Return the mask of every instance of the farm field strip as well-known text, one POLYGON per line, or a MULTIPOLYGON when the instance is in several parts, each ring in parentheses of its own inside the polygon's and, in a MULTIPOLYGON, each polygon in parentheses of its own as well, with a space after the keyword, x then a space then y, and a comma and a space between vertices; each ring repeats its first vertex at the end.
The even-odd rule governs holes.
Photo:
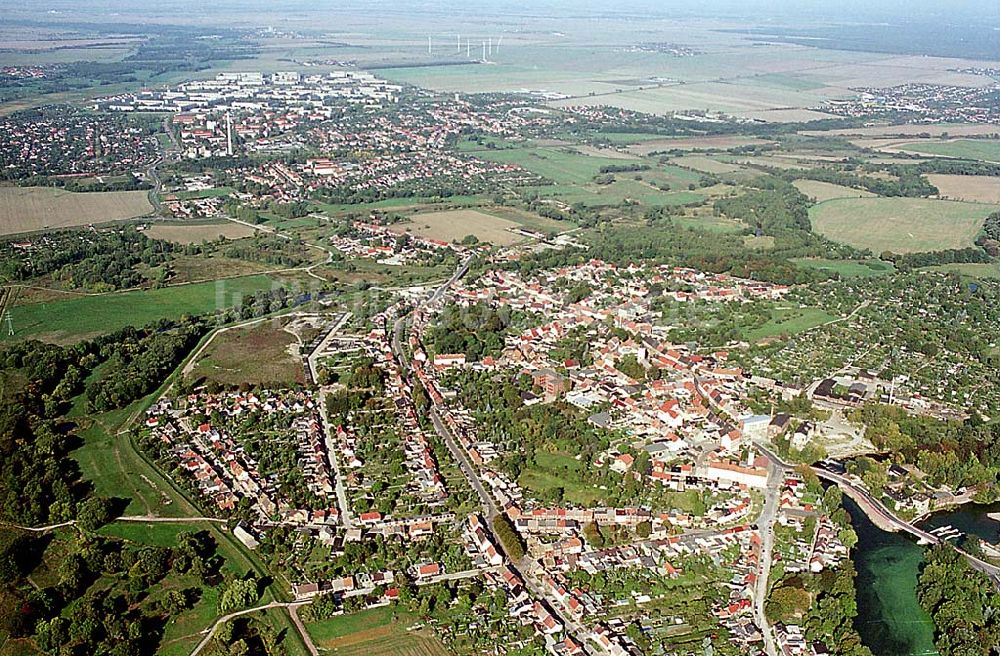
POLYGON ((823 202, 829 200, 840 198, 870 198, 877 195, 865 190, 857 189, 825 182, 812 180, 796 180, 793 184, 797 189, 808 197, 815 198, 817 202, 823 202))
POLYGON ((503 246, 522 241, 524 237, 509 231, 522 226, 513 220, 498 217, 475 209, 468 210, 456 210, 413 215, 407 223, 399 224, 400 228, 417 235, 448 242, 460 240, 469 235, 474 235, 480 240, 503 246))
POLYGON ((968 176, 962 175, 928 174, 927 178, 939 191, 939 197, 967 201, 1000 204, 1000 178, 988 176, 968 176))
POLYGON ((224 222, 191 224, 159 222, 152 225, 145 230, 145 234, 152 238, 183 244, 200 243, 204 241, 213 241, 221 237, 232 240, 253 236, 257 231, 253 228, 246 225, 229 221, 224 222))
POLYGON ((72 227, 130 219, 149 214, 153 210, 146 191, 128 191, 75 193, 48 187, 0 187, 0 236, 51 229, 72 227))

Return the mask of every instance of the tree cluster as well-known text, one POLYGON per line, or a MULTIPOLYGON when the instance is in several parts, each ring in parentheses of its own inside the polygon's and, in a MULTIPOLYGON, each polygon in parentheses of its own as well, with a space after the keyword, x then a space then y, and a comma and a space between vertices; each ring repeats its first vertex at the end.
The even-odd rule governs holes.
POLYGON ((920 604, 928 611, 935 625, 935 645, 942 656, 992 656, 1000 643, 1000 596, 995 591, 993 583, 986 575, 972 569, 964 557, 948 544, 934 546, 928 553, 925 564, 919 578, 917 593, 920 604))
POLYGON ((428 331, 427 340, 437 354, 463 353, 469 360, 476 361, 488 355, 498 356, 503 348, 505 336, 516 318, 509 308, 494 308, 488 304, 484 303, 465 307, 450 305, 443 310, 434 324, 428 331))
POLYGON ((88 405, 92 410, 100 412, 122 407, 144 396, 156 388, 190 351, 208 329, 202 321, 192 320, 183 323, 168 332, 153 331, 133 332, 125 339, 106 349, 108 364, 107 374, 89 386, 87 390, 88 405))
POLYGON ((774 177, 765 176, 755 179, 748 184, 752 190, 742 195, 731 198, 720 198, 715 203, 715 212, 742 221, 764 234, 773 235, 784 230, 792 230, 811 231, 811 226, 808 214, 809 199, 789 183, 774 177))
POLYGON ((29 249, 17 246, 14 240, 0 241, 0 276, 11 280, 24 281, 47 275, 71 288, 82 288, 97 291, 109 291, 140 286, 147 278, 135 268, 141 265, 151 268, 161 266, 171 260, 177 247, 169 242, 149 238, 137 231, 130 229, 95 231, 74 230, 54 232, 38 238, 29 249))

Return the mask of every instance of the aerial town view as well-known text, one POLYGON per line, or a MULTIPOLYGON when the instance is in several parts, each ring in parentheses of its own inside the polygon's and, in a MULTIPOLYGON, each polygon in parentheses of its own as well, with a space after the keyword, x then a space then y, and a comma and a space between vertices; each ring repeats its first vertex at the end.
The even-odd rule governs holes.
POLYGON ((0 1, 0 656, 740 656, 1000 656, 1000 7, 995 0, 677 0, 365 0, 0 1))

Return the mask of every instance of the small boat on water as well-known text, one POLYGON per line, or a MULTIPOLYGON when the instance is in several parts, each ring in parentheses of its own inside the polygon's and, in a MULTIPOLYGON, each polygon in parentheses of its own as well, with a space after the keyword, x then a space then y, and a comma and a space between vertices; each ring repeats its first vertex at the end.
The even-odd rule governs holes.
POLYGON ((945 525, 930 530, 929 533, 930 533, 943 540, 951 540, 956 539, 962 536, 962 532, 949 525, 945 525))

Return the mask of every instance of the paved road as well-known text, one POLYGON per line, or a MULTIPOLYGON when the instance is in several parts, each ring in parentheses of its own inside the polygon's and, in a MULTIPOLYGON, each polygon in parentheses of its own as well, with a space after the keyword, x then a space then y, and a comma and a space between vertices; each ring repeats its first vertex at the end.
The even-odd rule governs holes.
MULTIPOLYGON (((119 521, 145 523, 198 523, 207 522, 225 525, 227 520, 218 518, 198 516, 172 517, 164 517, 148 515, 135 515, 131 516, 120 516, 110 521, 119 521)), ((35 527, 19 525, 0 521, 0 525, 24 531, 43 533, 62 528, 73 526, 77 523, 75 519, 63 522, 44 526, 35 527)))
MULTIPOLYGON (((465 451, 456 441, 440 417, 436 407, 431 410, 430 415, 436 431, 460 466, 461 471, 479 498, 486 519, 484 529, 494 544, 502 544, 493 532, 492 527, 493 519, 499 514, 495 501, 487 491, 465 451)), ((527 556, 516 563, 508 557, 509 566, 523 579, 528 590, 538 599, 545 599, 565 628, 567 634, 585 638, 591 636, 590 632, 565 611, 559 601, 548 597, 542 581, 543 573, 537 562, 527 556)), ((584 646, 584 653, 591 654, 591 649, 585 640, 579 640, 584 646)))
MULTIPOLYGON (((159 143, 160 155, 147 169, 146 173, 147 179, 153 182, 153 186, 148 195, 150 202, 154 209, 152 214, 159 214, 162 207, 160 199, 163 184, 157 168, 168 159, 168 151, 159 143)), ((170 127, 171 116, 166 116, 163 121, 163 130, 168 136, 171 142, 171 147, 174 151, 179 148, 176 138, 170 127)))
POLYGON ((338 332, 343 326, 354 315, 350 312, 345 312, 337 321, 334 325, 330 327, 320 342, 307 356, 306 361, 311 376, 314 383, 318 383, 318 369, 317 360, 332 340, 336 337, 338 332))
POLYGON ((334 437, 333 428, 329 421, 325 402, 327 394, 331 388, 325 387, 319 389, 319 410, 324 431, 325 445, 329 464, 335 478, 335 492, 342 525, 346 531, 354 528, 354 519, 352 515, 352 510, 347 498, 346 488, 339 460, 337 456, 338 450, 334 437))
POLYGON ((462 472, 479 498, 485 514, 488 524, 492 526, 493 519, 499 514, 495 501, 485 488, 476 470, 465 451, 456 441, 449 430, 440 417, 436 407, 431 409, 430 416, 436 431, 448 448, 452 455, 459 464, 462 472))
POLYGON ((224 525, 228 524, 228 520, 224 519, 209 517, 164 517, 148 515, 139 515, 135 516, 124 516, 118 517, 115 521, 135 522, 144 523, 194 523, 203 522, 214 523, 224 525))
POLYGON ((153 181, 153 186, 149 191, 147 195, 150 203, 153 209, 150 215, 158 215, 161 209, 160 195, 162 190, 162 180, 159 175, 157 168, 164 160, 162 156, 156 159, 147 169, 146 174, 147 181, 153 181))
POLYGON ((299 606, 289 606, 288 611, 292 621, 298 631, 302 637, 306 647, 311 656, 319 656, 320 652, 313 642, 311 637, 298 615, 298 610, 299 606))
POLYGON ((780 492, 783 480, 784 469, 774 461, 769 461, 767 485, 765 491, 765 502, 763 510, 758 520, 758 528, 762 541, 760 554, 759 569, 754 596, 754 611, 757 624, 763 634, 765 650, 769 656, 777 656, 778 652, 771 629, 766 618, 765 605, 769 584, 769 576, 773 558, 774 536, 774 526, 779 504, 780 492))
POLYGON ((31 527, 4 522, 0 524, 7 527, 31 532, 44 533, 61 528, 76 525, 76 520, 71 520, 65 522, 38 527, 31 527))

